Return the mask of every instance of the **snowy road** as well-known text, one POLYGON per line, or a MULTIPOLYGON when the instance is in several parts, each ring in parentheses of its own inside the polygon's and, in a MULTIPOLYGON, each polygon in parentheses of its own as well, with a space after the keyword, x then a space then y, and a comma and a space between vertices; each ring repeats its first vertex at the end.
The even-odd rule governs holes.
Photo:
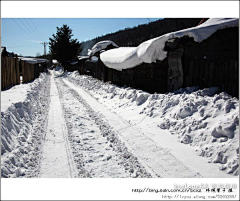
POLYGON ((51 98, 50 107, 48 117, 47 130, 44 138, 40 172, 40 177, 46 178, 50 178, 61 177, 59 178, 74 177, 75 175, 75 165, 72 159, 72 156, 68 142, 67 134, 67 130, 65 124, 60 103, 59 96, 53 76, 52 75, 51 80, 50 96, 51 98))
POLYGON ((57 83, 60 94, 61 100, 65 114, 64 116, 67 123, 69 134, 69 138, 79 173, 78 177, 102 177, 106 178, 109 177, 113 178, 118 177, 150 177, 150 175, 136 158, 126 147, 119 138, 117 134, 111 126, 104 120, 102 115, 93 110, 93 108, 87 103, 89 100, 84 98, 65 82, 59 78, 57 83))
MULTIPOLYGON (((108 141, 115 140, 117 135, 123 143, 127 146, 121 149, 128 149, 138 160, 153 177, 201 177, 201 175, 187 167, 180 161, 165 149, 148 137, 141 130, 131 126, 128 122, 119 117, 116 113, 111 112, 111 111, 104 107, 95 99, 82 89, 78 87, 74 86, 74 84, 64 79, 57 84, 65 83, 65 90, 69 92, 67 96, 70 99, 77 99, 81 103, 87 108, 87 112, 91 115, 97 124, 100 118, 103 124, 107 125, 107 132, 111 131, 113 138, 110 137, 108 141)), ((136 171, 132 167, 131 171, 136 171)), ((62 86, 58 88, 64 88, 62 86)))
MULTIPOLYGON (((75 83, 63 76, 57 77, 52 74, 51 79, 50 102, 48 120, 48 124, 43 148, 40 173, 40 177, 101 177, 105 178, 132 177, 153 177, 176 178, 184 178, 205 177, 214 174, 215 170, 212 166, 206 163, 197 168, 189 162, 184 161, 182 156, 180 157, 164 145, 168 140, 161 142, 157 139, 154 136, 146 126, 140 126, 132 124, 108 107, 101 103, 86 90, 75 83), (204 173, 200 168, 205 168, 208 173, 204 173)), ((189 153, 188 156, 189 161, 195 161, 195 155, 189 153)), ((219 171, 218 175, 222 174, 219 171)))

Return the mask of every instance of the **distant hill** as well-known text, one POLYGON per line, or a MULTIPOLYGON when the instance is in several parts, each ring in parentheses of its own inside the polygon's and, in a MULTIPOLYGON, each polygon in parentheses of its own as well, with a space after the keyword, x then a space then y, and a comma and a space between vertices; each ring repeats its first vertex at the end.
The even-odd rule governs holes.
POLYGON ((114 33, 107 34, 103 36, 97 37, 93 39, 83 42, 81 45, 82 50, 81 55, 87 55, 87 50, 92 48, 93 45, 100 41, 106 40, 110 40, 116 43, 118 46, 123 47, 134 47, 145 41, 162 35, 171 32, 176 31, 187 28, 193 27, 198 25, 198 24, 201 20, 201 18, 167 18, 141 25, 131 28, 127 28, 123 30, 120 30, 114 33))

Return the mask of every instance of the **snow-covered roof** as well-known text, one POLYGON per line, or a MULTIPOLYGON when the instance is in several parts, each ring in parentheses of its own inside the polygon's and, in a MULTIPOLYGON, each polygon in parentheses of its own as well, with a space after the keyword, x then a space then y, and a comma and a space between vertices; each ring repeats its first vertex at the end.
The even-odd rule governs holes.
POLYGON ((156 60, 160 60, 160 61, 164 60, 167 56, 167 52, 164 50, 165 44, 167 41, 186 36, 192 37, 197 42, 201 42, 209 37, 217 31, 217 30, 227 28, 239 26, 239 18, 224 19, 226 18, 213 18, 208 20, 202 24, 198 26, 178 31, 165 34, 159 37, 151 39, 142 43, 138 47, 132 48, 118 48, 109 50, 104 52, 99 55, 102 61, 107 67, 122 71, 122 69, 132 68, 144 62, 149 63, 156 62, 156 60))
POLYGON ((58 61, 54 59, 52 61, 53 64, 58 64, 58 61))
POLYGON ((137 56, 137 52, 138 48, 136 47, 121 47, 113 49, 104 52, 100 54, 101 61, 108 67, 111 68, 119 70, 130 68, 134 67, 142 63, 143 61, 137 56))
POLYGON ((88 56, 78 56, 78 60, 86 59, 90 57, 88 56))
POLYGON ((19 57, 19 59, 23 60, 21 61, 26 61, 28 63, 34 64, 47 62, 48 64, 49 60, 40 58, 33 58, 19 57))
POLYGON ((1 54, 3 52, 4 48, 5 47, 1 47, 1 54))
POLYGON ((104 50, 110 45, 115 46, 113 47, 118 47, 113 41, 107 40, 105 41, 101 41, 97 43, 93 46, 91 50, 88 51, 88 55, 93 55, 98 52, 102 50, 104 50))

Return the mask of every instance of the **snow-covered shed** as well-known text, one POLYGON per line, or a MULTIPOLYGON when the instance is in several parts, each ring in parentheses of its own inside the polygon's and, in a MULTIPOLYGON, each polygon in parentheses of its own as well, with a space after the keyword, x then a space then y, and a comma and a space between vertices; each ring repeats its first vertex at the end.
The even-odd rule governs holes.
POLYGON ((33 80, 36 78, 38 78, 41 72, 45 72, 47 69, 47 67, 50 63, 51 62, 47 59, 39 58, 27 57, 18 57, 19 61, 19 65, 20 73, 23 77, 23 83, 25 83, 33 80))

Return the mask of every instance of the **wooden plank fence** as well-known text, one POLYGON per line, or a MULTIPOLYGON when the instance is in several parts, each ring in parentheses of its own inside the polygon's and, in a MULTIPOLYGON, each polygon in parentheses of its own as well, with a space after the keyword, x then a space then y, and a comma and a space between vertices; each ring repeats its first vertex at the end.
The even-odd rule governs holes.
POLYGON ((30 81, 34 80, 35 76, 34 75, 34 64, 31 64, 24 61, 21 61, 22 71, 23 80, 21 81, 24 83, 26 83, 30 81))
POLYGON ((14 85, 20 84, 20 78, 19 63, 18 58, 3 56, 1 56, 1 90, 2 90, 14 85))
POLYGON ((239 89, 239 85, 238 87, 239 80, 238 76, 239 72, 239 65, 237 60, 230 59, 226 60, 220 60, 216 61, 198 60, 194 60, 187 62, 185 62, 184 69, 184 82, 183 87, 198 86, 200 87, 200 89, 212 87, 219 87, 221 91, 225 91, 229 94, 236 97, 239 97, 238 91, 239 89))
POLYGON ((7 89, 8 87, 20 84, 20 75, 22 75, 23 81, 22 79, 22 83, 26 83, 34 80, 34 79, 39 77, 40 73, 44 71, 44 67, 42 63, 40 67, 38 63, 34 64, 28 63, 25 61, 19 60, 18 58, 14 57, 1 56, 1 90, 7 89))

